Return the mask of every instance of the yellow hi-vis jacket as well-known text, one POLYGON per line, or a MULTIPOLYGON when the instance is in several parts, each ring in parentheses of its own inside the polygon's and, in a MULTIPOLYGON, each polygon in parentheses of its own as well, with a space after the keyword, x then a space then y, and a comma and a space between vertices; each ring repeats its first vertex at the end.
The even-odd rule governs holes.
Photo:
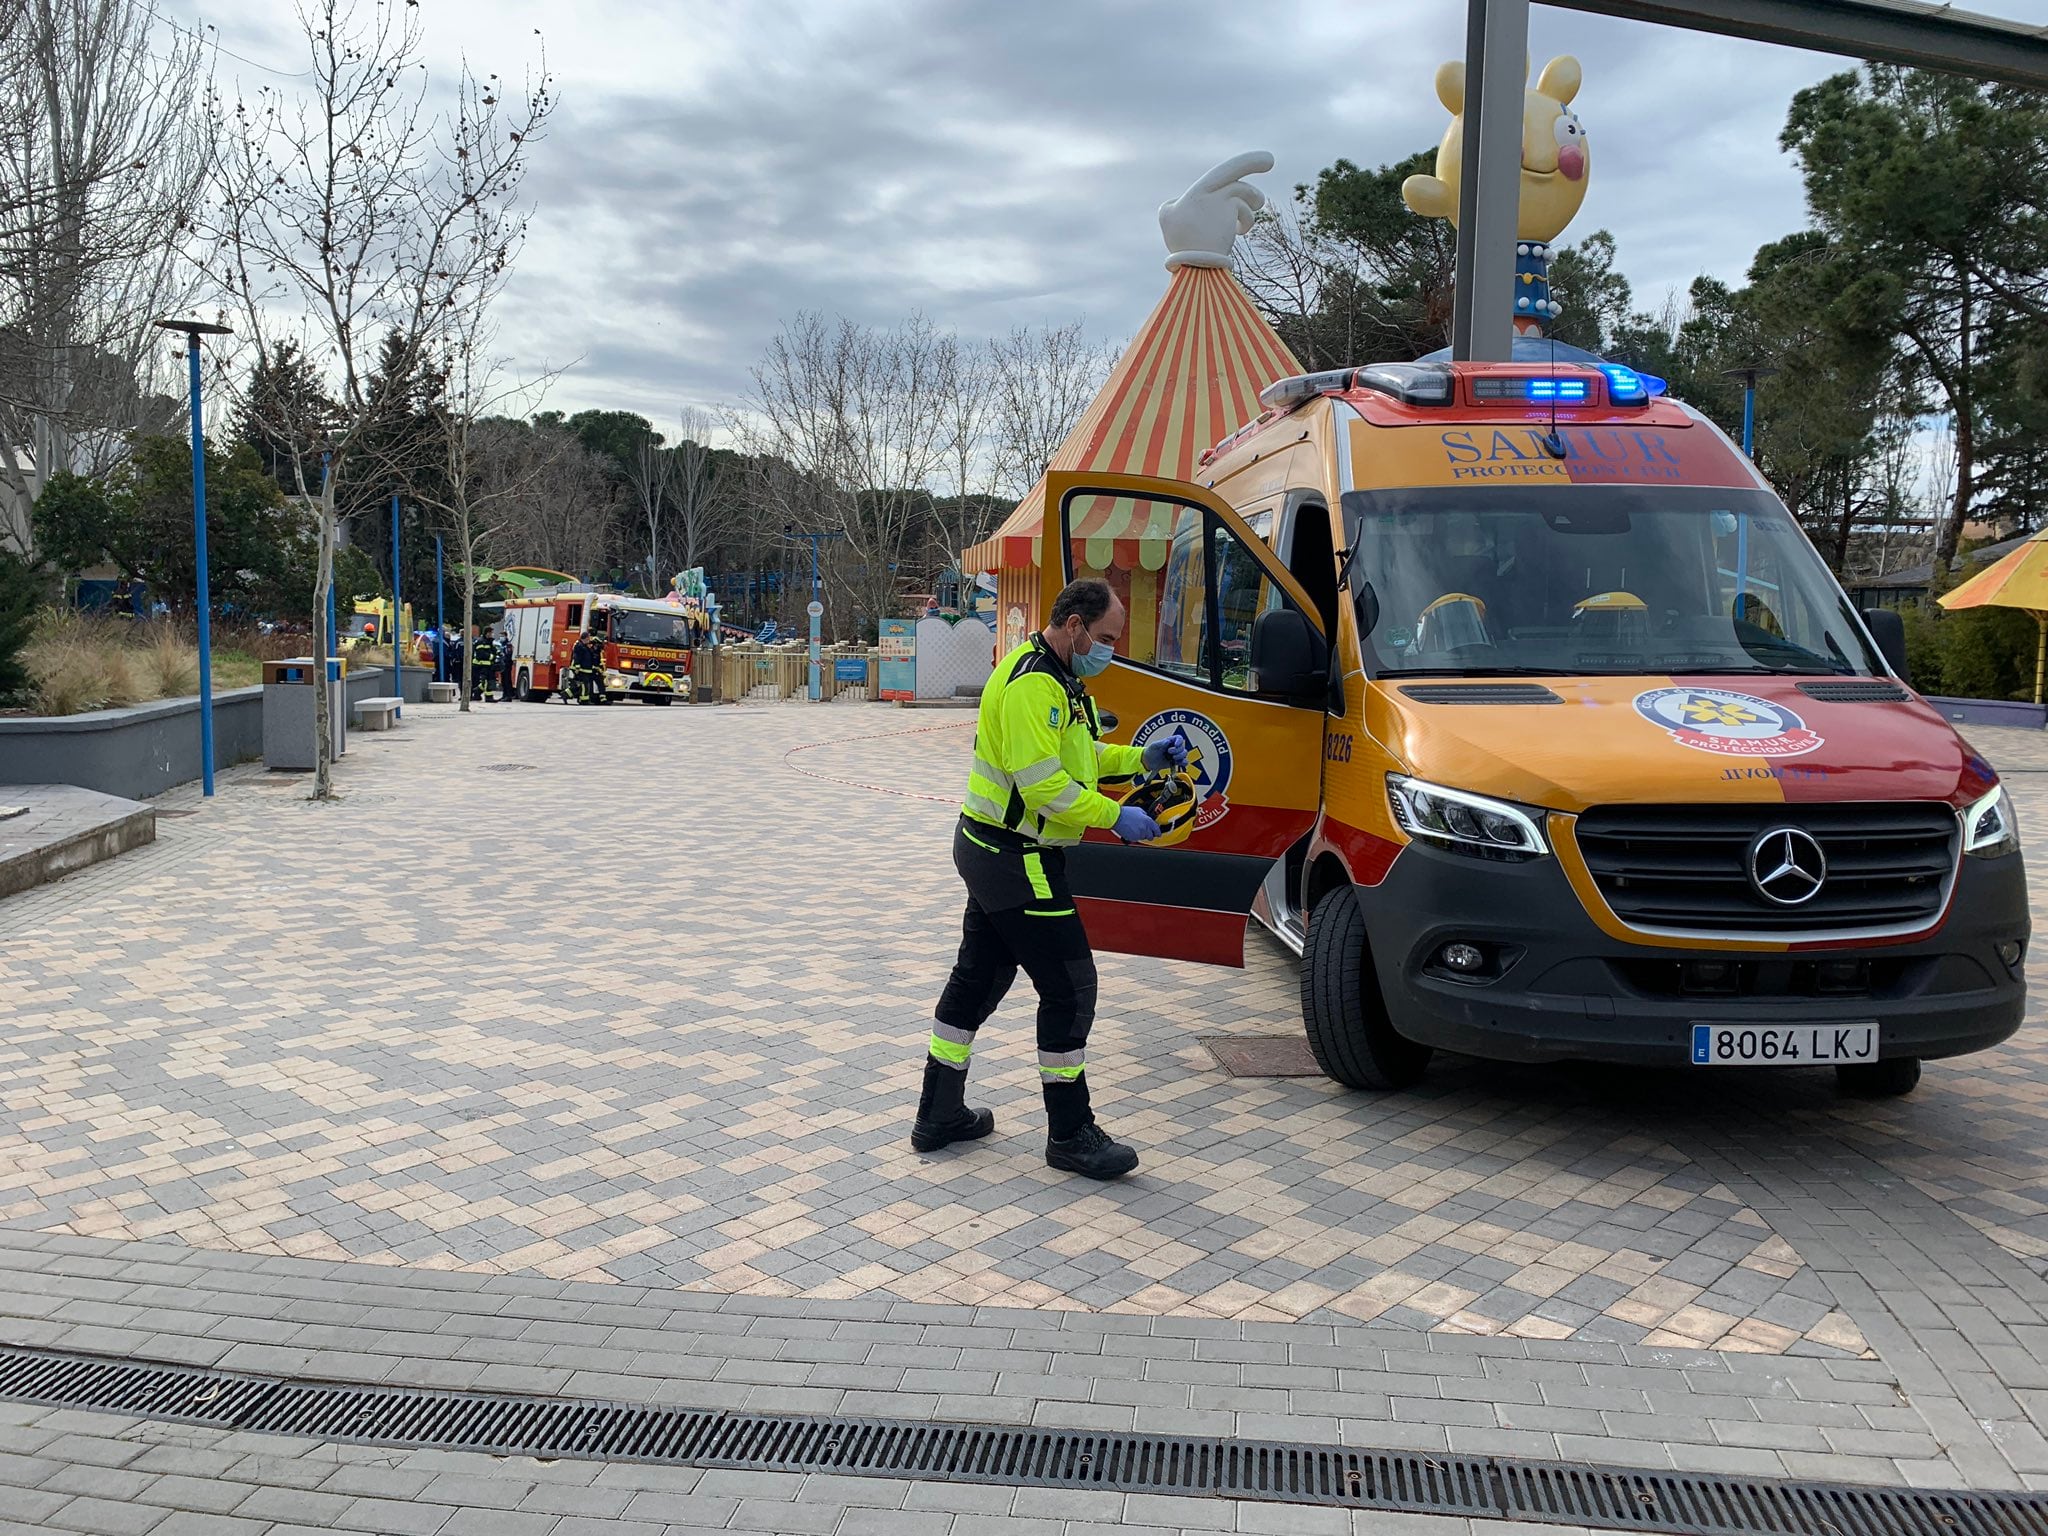
POLYGON ((999 661, 981 696, 972 768, 962 813, 971 818, 1053 846, 1079 843, 1086 828, 1113 826, 1120 807, 1097 790, 1098 778, 1128 776, 1142 770, 1142 748, 1102 743, 1097 737, 1093 704, 1067 667, 1034 637, 999 661))

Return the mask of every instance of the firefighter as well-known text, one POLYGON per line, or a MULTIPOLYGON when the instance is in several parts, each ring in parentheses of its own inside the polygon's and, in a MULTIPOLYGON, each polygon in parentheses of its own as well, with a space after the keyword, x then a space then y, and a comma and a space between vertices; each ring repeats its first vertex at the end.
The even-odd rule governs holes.
POLYGON ((1090 828, 1111 828, 1128 843, 1159 837, 1160 827, 1143 810, 1120 806, 1096 790, 1098 780, 1186 762, 1186 743, 1178 731, 1141 749, 1101 742, 1096 709, 1080 681, 1108 668, 1126 613, 1106 582, 1092 578, 1073 581, 1058 595, 1045 628, 999 661, 981 696, 973 764, 952 853, 968 892, 959 954, 936 1008, 912 1143, 919 1152, 985 1137, 994 1129, 992 1112, 963 1105, 972 1042, 1022 967, 1038 991, 1038 1062, 1048 1126, 1046 1161, 1051 1167, 1103 1180, 1119 1177, 1137 1167, 1137 1151, 1108 1137, 1092 1117, 1085 1071, 1085 1047, 1096 1002, 1097 976, 1087 937, 1065 878, 1064 850, 1090 828))
POLYGON ((602 679, 603 657, 602 643, 596 631, 586 629, 580 636, 571 651, 571 689, 568 696, 574 701, 597 699, 602 694, 603 684, 602 679))
POLYGON ((469 654, 471 698, 481 702, 488 698, 491 683, 498 665, 498 646, 492 631, 478 624, 469 654))
POLYGON ((516 649, 513 643, 511 621, 509 616, 499 625, 497 633, 497 650, 499 671, 500 701, 510 702, 515 696, 516 649))

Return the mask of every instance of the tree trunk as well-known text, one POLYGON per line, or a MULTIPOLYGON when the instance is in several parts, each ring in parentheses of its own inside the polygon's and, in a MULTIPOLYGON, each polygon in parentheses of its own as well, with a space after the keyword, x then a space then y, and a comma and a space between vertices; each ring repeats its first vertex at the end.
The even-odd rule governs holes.
POLYGON ((1841 477, 1843 501, 1836 539, 1832 567, 1838 578, 1846 571, 1856 504, 1853 477, 1848 466, 1844 464, 1841 477))
POLYGON ((327 479, 318 503, 319 541, 314 597, 313 644, 315 697, 314 728, 316 733, 314 799, 325 800, 332 796, 332 700, 328 677, 329 661, 326 614, 332 591, 335 530, 331 478, 327 479))
POLYGON ((1942 529, 1935 560, 1938 573, 1947 574, 1953 566, 1960 537, 1974 494, 1974 437, 1972 371, 1973 349, 1973 292, 1967 272, 1962 277, 1958 340, 1957 386, 1953 400, 1955 416, 1956 483, 1952 510, 1942 529))

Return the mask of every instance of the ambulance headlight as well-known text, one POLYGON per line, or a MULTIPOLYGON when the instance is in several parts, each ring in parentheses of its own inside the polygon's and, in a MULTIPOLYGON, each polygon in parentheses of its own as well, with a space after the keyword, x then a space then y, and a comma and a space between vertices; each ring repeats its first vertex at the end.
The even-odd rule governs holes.
POLYGON ((2000 785, 1968 807, 1964 813, 1964 851, 1968 856, 1993 857, 2018 852, 2020 848, 2019 832, 2012 802, 2004 787, 2000 785))
POLYGON ((1530 811, 1510 803, 1400 775, 1388 775, 1388 792, 1395 821, 1412 837, 1427 839, 1448 850, 1472 856, 1515 862, 1547 855, 1550 851, 1540 828, 1541 811, 1530 811))

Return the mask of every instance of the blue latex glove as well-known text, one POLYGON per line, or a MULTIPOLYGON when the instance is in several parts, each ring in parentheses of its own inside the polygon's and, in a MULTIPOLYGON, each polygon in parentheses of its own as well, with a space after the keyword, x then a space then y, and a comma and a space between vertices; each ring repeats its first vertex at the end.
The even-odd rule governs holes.
POLYGON ((1170 766, 1177 770, 1185 766, 1188 755, 1188 745, 1182 734, 1177 728, 1172 734, 1149 743, 1143 750, 1142 765, 1148 773, 1170 766))
POLYGON ((1116 835, 1127 843, 1138 843, 1150 841, 1162 835, 1163 830, 1154 819, 1142 810, 1133 806, 1125 806, 1120 809, 1114 828, 1116 835))

